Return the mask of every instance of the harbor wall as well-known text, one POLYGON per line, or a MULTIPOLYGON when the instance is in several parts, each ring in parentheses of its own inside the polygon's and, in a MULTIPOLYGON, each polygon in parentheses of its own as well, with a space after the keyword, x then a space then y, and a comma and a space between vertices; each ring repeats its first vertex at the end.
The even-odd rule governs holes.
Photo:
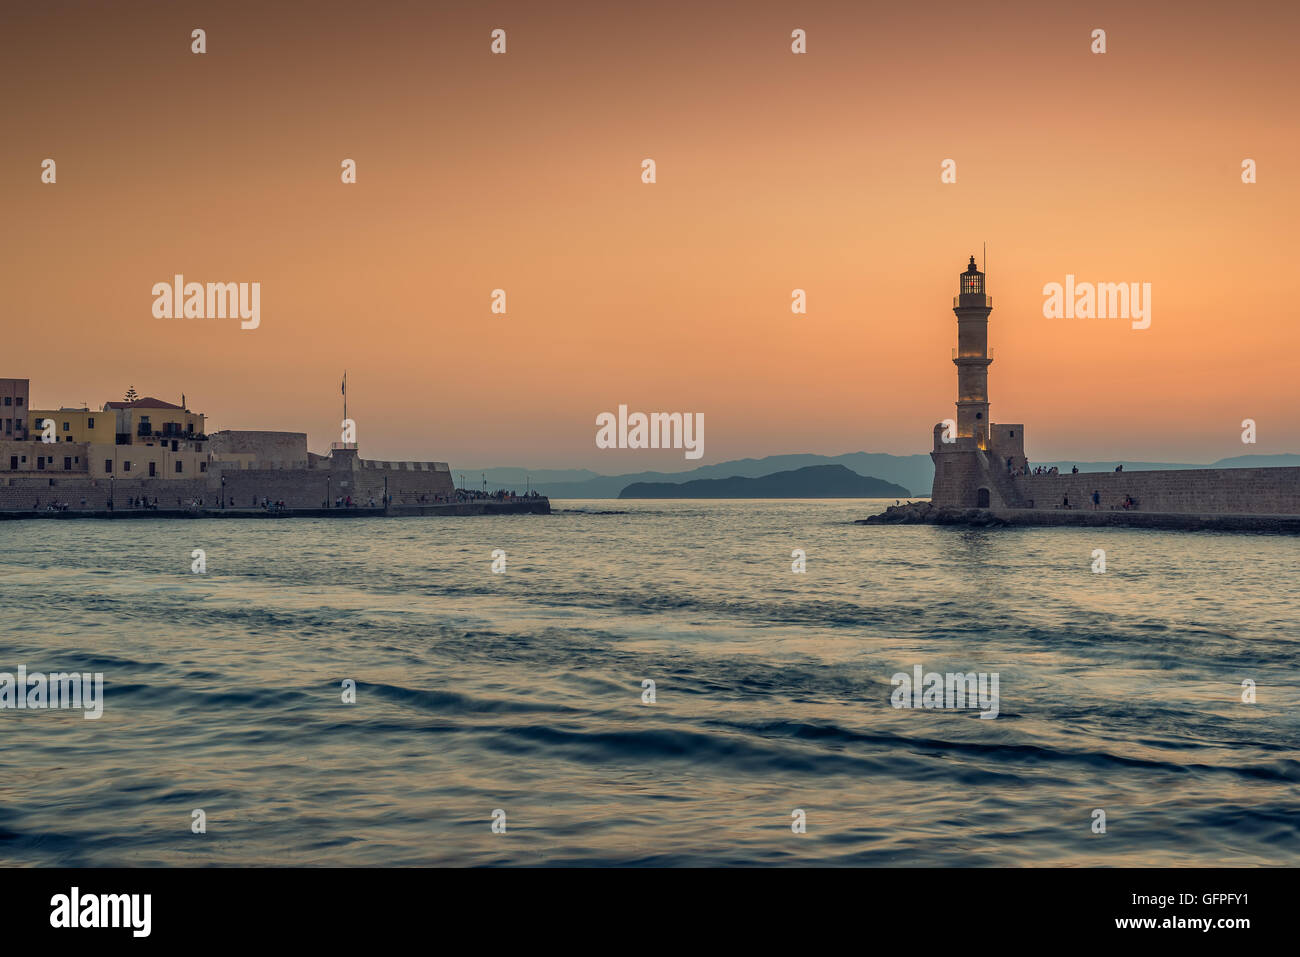
POLYGON ((226 476, 225 492, 229 506, 250 507, 266 499, 296 508, 318 508, 337 498, 351 496, 356 504, 381 503, 386 483, 394 505, 429 503, 439 497, 454 494, 451 475, 441 463, 367 462, 357 468, 331 468, 230 469, 214 470, 197 479, 127 479, 90 478, 84 473, 71 472, 0 475, 0 510, 27 510, 58 502, 77 508, 106 509, 111 493, 116 510, 126 510, 128 499, 144 497, 166 508, 184 507, 200 498, 206 506, 218 504, 222 495, 221 476, 226 476))
POLYGON ((75 520, 88 518, 118 520, 154 519, 165 520, 222 519, 234 520, 241 519, 274 520, 300 518, 356 519, 365 518, 408 517, 504 516, 534 514, 547 515, 552 514, 548 498, 539 496, 519 499, 471 499, 431 505, 394 505, 387 509, 380 507, 323 508, 311 507, 276 509, 237 507, 164 508, 141 510, 130 508, 112 510, 75 507, 67 511, 23 510, 0 510, 0 521, 15 520, 75 520))
POLYGON ((86 508, 105 509, 111 492, 116 509, 126 509, 129 498, 147 497, 151 503, 156 497, 161 507, 181 507, 200 497, 209 505, 219 499, 219 483, 215 484, 209 479, 140 479, 111 481, 106 478, 92 479, 85 476, 66 473, 58 477, 52 477, 47 473, 39 476, 13 475, 0 477, 0 510, 28 510, 57 502, 79 509, 84 498, 86 508))
POLYGON ((1008 479, 1022 496, 1024 508, 1051 509, 1061 506, 1066 496, 1073 509, 1093 509, 1092 495, 1095 490, 1100 494, 1100 510, 1120 508, 1126 495, 1136 499, 1138 512, 1281 515, 1300 514, 1300 467, 1169 470, 1020 476, 1008 479))
POLYGON ((1170 513, 1280 515, 1300 515, 1300 467, 1181 469, 1018 475, 1009 473, 1000 454, 978 449, 968 437, 947 445, 939 443, 936 432, 936 445, 932 455, 936 471, 930 499, 935 506, 954 508, 990 508, 996 511, 1015 511, 1021 509, 1064 509, 1068 499, 1069 510, 1093 509, 1092 496, 1095 490, 1101 499, 1097 510, 1121 509, 1126 496, 1136 500, 1136 511, 1170 513))

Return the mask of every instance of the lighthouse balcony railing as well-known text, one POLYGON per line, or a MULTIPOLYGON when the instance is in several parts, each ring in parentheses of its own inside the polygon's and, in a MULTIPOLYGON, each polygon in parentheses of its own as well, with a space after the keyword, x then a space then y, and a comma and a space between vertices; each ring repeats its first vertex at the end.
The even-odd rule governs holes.
POLYGON ((953 298, 953 304, 954 308, 965 307, 977 307, 992 308, 993 304, 992 297, 983 294, 975 293, 966 293, 953 298))
MULTIPOLYGON (((987 351, 987 355, 982 355, 977 353, 967 354, 961 354, 961 358, 986 358, 990 360, 994 359, 994 350, 991 346, 987 351)), ((951 352, 953 360, 959 358, 959 355, 956 347, 952 347, 951 352)))

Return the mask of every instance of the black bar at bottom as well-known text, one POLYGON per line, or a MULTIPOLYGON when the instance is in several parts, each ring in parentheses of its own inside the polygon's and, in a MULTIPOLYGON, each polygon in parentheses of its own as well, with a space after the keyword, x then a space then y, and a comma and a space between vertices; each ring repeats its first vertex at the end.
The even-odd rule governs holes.
POLYGON ((881 945, 930 942, 944 951, 965 946, 1128 938, 1145 944, 1198 938, 1225 947, 1252 942, 1258 931, 1271 931, 1274 940, 1290 926, 1281 911, 1296 873, 1290 869, 931 870, 903 869, 550 870, 330 869, 222 869, 7 869, 0 872, 7 942, 46 937, 134 945, 204 943, 363 945, 435 935, 451 948, 514 938, 534 946, 576 937, 641 949, 697 943, 693 936, 735 944, 749 940, 770 946, 778 939, 814 944, 829 933, 881 945))

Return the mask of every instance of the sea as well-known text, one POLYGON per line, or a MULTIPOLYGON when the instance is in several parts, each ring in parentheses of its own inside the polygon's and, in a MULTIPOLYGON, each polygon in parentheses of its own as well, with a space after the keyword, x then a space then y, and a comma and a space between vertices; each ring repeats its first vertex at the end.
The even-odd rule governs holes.
POLYGON ((1300 547, 1292 536, 1102 528, 961 528, 854 524, 894 501, 561 501, 549 516, 203 520, 43 520, 0 522, 0 673, 103 673, 102 716, 75 709, 0 708, 0 864, 86 866, 1111 866, 1300 865, 1300 547), (957 699, 903 691, 918 672, 997 677, 996 717, 957 699))

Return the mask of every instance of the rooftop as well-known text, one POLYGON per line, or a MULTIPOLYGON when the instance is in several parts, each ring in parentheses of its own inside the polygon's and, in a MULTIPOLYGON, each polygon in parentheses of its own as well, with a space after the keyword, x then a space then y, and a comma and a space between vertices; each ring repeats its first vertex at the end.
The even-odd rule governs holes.
POLYGON ((144 408, 165 409, 189 411, 182 406, 152 397, 143 397, 130 402, 124 401, 109 401, 104 404, 104 411, 133 408, 144 408))

